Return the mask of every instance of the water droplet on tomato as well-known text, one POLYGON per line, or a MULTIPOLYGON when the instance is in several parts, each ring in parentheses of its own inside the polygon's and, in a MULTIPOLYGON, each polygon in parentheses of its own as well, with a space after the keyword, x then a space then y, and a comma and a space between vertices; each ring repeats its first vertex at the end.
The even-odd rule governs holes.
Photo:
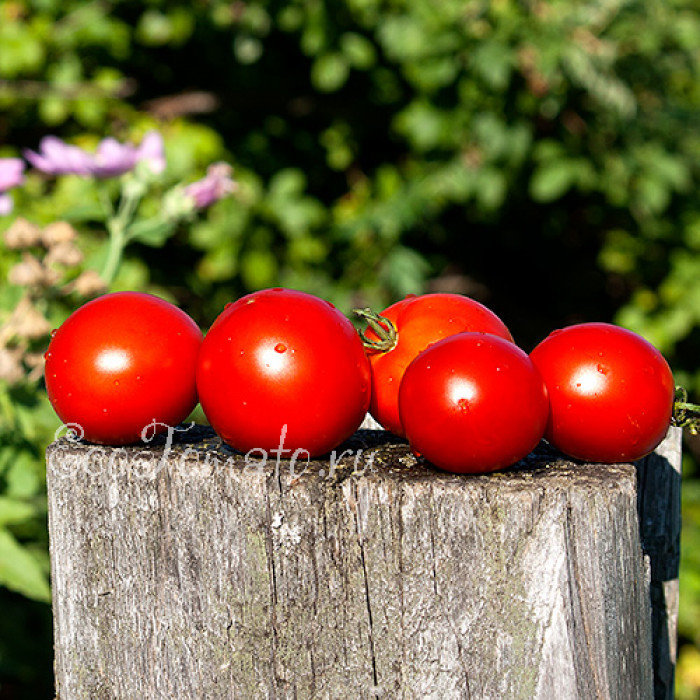
POLYGON ((44 358, 45 360, 49 360, 51 356, 51 352, 48 351, 44 353, 44 358))
POLYGON ((461 413, 465 414, 469 413, 470 408, 468 399, 464 398, 460 398, 458 402, 458 407, 461 413))
POLYGON ((416 298, 418 295, 414 293, 408 293, 410 294, 406 294, 405 299, 409 299, 416 298))
POLYGON ((224 309, 227 309, 232 306, 232 302, 228 302, 224 304, 224 309))
POLYGON ((598 372, 604 375, 605 375, 609 372, 609 368, 603 364, 599 363, 596 368, 598 372))
POLYGON ((283 291, 283 288, 279 287, 273 287, 271 291, 275 292, 279 292, 283 291))
POLYGON ((330 307, 334 309, 336 308, 334 304, 331 302, 327 300, 326 301, 326 302, 330 307))
POLYGON ((54 338, 58 331, 58 329, 52 329, 50 333, 50 338, 54 338))
POLYGON ((286 345, 282 343, 278 343, 274 348, 277 353, 284 353, 287 349, 286 345))

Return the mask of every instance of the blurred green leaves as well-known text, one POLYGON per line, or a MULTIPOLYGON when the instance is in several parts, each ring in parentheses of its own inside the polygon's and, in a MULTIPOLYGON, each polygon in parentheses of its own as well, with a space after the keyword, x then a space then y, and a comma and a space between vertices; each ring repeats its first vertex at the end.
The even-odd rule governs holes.
MULTIPOLYGON (((41 565, 36 557, 32 555, 31 551, 21 545, 8 529, 0 527, 0 583, 15 591, 35 600, 49 602, 51 597, 46 568, 47 560, 41 565)), ((0 510, 0 518, 3 514, 0 510)))

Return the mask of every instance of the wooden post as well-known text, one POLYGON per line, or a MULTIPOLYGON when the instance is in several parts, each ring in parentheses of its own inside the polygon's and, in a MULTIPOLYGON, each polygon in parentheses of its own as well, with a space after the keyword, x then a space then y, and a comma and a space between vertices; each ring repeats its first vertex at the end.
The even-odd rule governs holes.
MULTIPOLYGON (((659 655, 664 644, 652 639, 650 589, 660 568, 648 540, 643 554, 637 506, 667 508, 659 491, 657 505, 638 494, 635 465, 586 465, 565 459, 543 444, 520 465, 503 473, 475 477, 444 474, 417 462, 404 443, 382 432, 362 430, 326 460, 277 460, 274 454, 241 455, 223 447, 208 428, 196 427, 148 448, 102 448, 60 439, 47 452, 51 554, 54 597, 56 686, 59 700, 256 699, 383 699, 541 698, 642 700, 653 697, 652 645, 659 655)), ((639 469, 644 478, 657 483, 650 460, 639 469)))

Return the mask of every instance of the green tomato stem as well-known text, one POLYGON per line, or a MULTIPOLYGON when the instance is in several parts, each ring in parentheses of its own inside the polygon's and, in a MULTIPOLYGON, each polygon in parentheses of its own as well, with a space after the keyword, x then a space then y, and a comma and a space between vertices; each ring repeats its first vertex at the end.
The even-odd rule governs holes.
POLYGON ((697 435, 700 431, 700 405, 688 402, 687 399, 687 392, 682 386, 676 386, 676 397, 674 402, 672 418, 672 425, 683 428, 687 428, 692 435, 697 435))
POLYGON ((388 352, 396 346, 398 340, 398 336, 396 328, 390 320, 380 315, 368 308, 363 309, 354 309, 353 313, 362 318, 377 336, 378 340, 372 340, 368 338, 364 332, 359 332, 364 348, 377 352, 388 352))

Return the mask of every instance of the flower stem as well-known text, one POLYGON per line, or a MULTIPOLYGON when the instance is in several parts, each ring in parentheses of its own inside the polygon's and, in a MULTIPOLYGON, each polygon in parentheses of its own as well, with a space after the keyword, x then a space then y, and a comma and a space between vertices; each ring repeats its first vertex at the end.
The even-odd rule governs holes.
POLYGON ((112 284, 121 264, 124 250, 128 241, 128 228, 131 223, 143 194, 128 187, 124 187, 122 193, 118 209, 116 213, 109 207, 110 214, 106 221, 106 226, 109 237, 109 244, 107 256, 101 274, 102 278, 108 287, 112 284))
POLYGON ((115 217, 107 221, 106 225, 109 236, 109 246, 106 260, 100 275, 107 287, 111 286, 121 263, 124 249, 126 245, 126 239, 125 232, 115 217))

